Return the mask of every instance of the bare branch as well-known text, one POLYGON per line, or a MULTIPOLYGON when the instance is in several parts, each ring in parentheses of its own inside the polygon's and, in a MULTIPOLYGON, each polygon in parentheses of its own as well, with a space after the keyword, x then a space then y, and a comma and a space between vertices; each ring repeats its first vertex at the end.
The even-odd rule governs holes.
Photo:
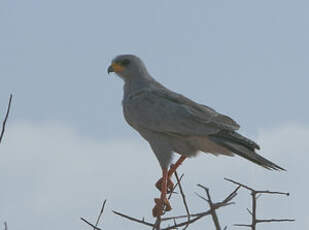
POLYGON ((209 191, 210 190, 202 185, 198 184, 198 186, 204 189, 208 198, 208 203, 210 207, 211 214, 214 224, 216 228, 216 230, 221 230, 221 228, 219 222, 218 217, 216 213, 216 208, 215 210, 214 205, 211 198, 209 191))
POLYGON ((189 224, 191 224, 195 222, 205 216, 207 215, 201 215, 199 216, 195 217, 197 218, 192 219, 189 221, 188 221, 181 223, 165 228, 164 228, 160 230, 165 230, 176 229, 176 228, 185 226, 189 224))
POLYGON ((168 200, 170 200, 173 194, 177 194, 178 193, 174 192, 177 187, 181 181, 184 175, 185 174, 182 174, 179 179, 179 183, 177 180, 177 182, 174 186, 170 194, 169 195, 168 200))
POLYGON ((97 227, 89 222, 85 219, 81 217, 80 219, 92 227, 96 230, 102 230, 102 229, 97 227))
MULTIPOLYGON (((187 215, 188 223, 190 220, 190 212, 186 201, 185 194, 184 194, 182 186, 180 180, 178 176, 177 171, 175 171, 175 176, 177 180, 178 185, 179 183, 179 188, 182 198, 185 208, 187 215)), ((184 230, 186 230, 188 228, 189 224, 189 222, 184 228, 184 230)))
POLYGON ((224 203, 229 202, 237 196, 237 192, 241 187, 242 186, 238 186, 235 190, 230 193, 221 203, 224 203))
POLYGON ((155 225, 151 223, 144 221, 144 219, 140 220, 126 215, 119 212, 113 210, 113 214, 114 212, 115 214, 130 220, 135 222, 140 223, 147 226, 154 227, 155 227, 155 225))
POLYGON ((103 214, 105 206, 107 200, 104 200, 102 207, 96 222, 95 227, 97 227, 99 223, 100 219, 103 214))
POLYGON ((230 179, 225 178, 225 180, 238 185, 250 191, 251 191, 252 210, 250 211, 248 208, 247 210, 251 216, 251 224, 237 224, 233 226, 237 226, 248 227, 252 229, 252 230, 256 230, 256 226, 258 223, 271 222, 280 222, 293 221, 295 220, 289 219, 273 219, 263 220, 257 219, 256 215, 257 203, 257 199, 263 194, 273 194, 284 195, 289 196, 289 193, 279 192, 275 192, 267 190, 256 190, 246 185, 244 185, 240 183, 230 179))
MULTIPOLYGON (((179 186, 179 190, 186 210, 186 215, 177 216, 169 217, 162 218, 161 216, 157 218, 154 224, 147 222, 143 219, 139 219, 114 211, 115 214, 125 218, 131 221, 139 223, 152 228, 154 230, 168 230, 177 229, 183 226, 186 230, 189 225, 197 221, 206 216, 211 215, 215 226, 217 230, 221 230, 218 217, 216 211, 217 209, 233 204, 232 200, 237 196, 237 193, 240 188, 244 188, 251 191, 252 201, 252 210, 247 209, 252 218, 252 224, 235 224, 234 226, 248 227, 254 230, 256 229, 256 224, 260 223, 269 222, 274 222, 295 221, 291 219, 257 219, 256 216, 257 198, 262 194, 272 194, 289 195, 289 193, 278 192, 274 192, 266 190, 256 190, 248 186, 235 181, 230 179, 224 179, 226 180, 237 185, 238 185, 225 199, 220 202, 213 203, 211 195, 208 188, 204 186, 199 184, 198 186, 205 190, 206 194, 206 198, 198 194, 196 195, 204 200, 209 204, 210 208, 208 211, 192 214, 189 211, 188 205, 186 199, 186 197, 181 184, 181 180, 183 176, 179 177, 176 171, 175 174, 178 183, 173 187, 173 190, 169 198, 173 194, 176 187, 179 186), (167 227, 161 228, 161 223, 167 221, 173 221, 173 226, 168 225, 167 227), (178 219, 183 219, 186 218, 187 220, 180 223, 175 222, 178 219)), ((224 230, 226 230, 228 226, 224 226, 224 230)))
POLYGON ((256 190, 248 186, 235 181, 227 178, 224 178, 225 180, 240 186, 257 194, 263 194, 261 193, 270 194, 276 194, 289 196, 291 194, 284 192, 275 192, 267 190, 256 190))
MULTIPOLYGON (((207 211, 194 214, 191 214, 190 217, 197 217, 201 216, 203 217, 211 214, 211 210, 210 209, 208 210, 207 211)), ((178 216, 162 218, 162 222, 165 221, 176 219, 180 219, 187 218, 187 215, 181 215, 179 216, 178 216)), ((233 202, 229 203, 218 203, 214 205, 214 209, 218 209, 222 207, 228 206, 234 204, 233 202)))
MULTIPOLYGON (((213 206, 214 209, 218 209, 222 207, 228 206, 229 205, 234 204, 234 202, 230 202, 237 194, 238 189, 239 191, 240 186, 238 186, 235 190, 228 195, 222 202, 220 202, 213 204, 214 208, 213 206)), ((211 214, 211 209, 209 210, 204 212, 193 214, 190 215, 190 217, 206 216, 211 214)), ((162 218, 162 221, 165 221, 173 219, 178 219, 187 218, 187 215, 182 215, 180 216, 170 217, 162 218)), ((208 202, 209 201, 205 198, 196 193, 199 197, 208 202)))
MULTIPOLYGON (((213 211, 220 208, 221 207, 227 206, 233 204, 233 202, 229 202, 237 195, 237 192, 240 187, 237 187, 234 191, 227 196, 222 202, 214 203, 212 203, 212 207, 208 211, 195 214, 191 214, 190 217, 195 217, 195 218, 185 222, 177 224, 174 224, 174 225, 164 229, 165 230, 178 228, 177 227, 187 226, 202 218, 208 215, 212 215, 213 211)), ((188 218, 188 216, 187 215, 183 215, 181 216, 162 218, 162 221, 173 220, 184 218, 188 218)), ((209 201, 205 198, 199 195, 200 197, 208 202, 209 201)), ((205 188, 204 186, 200 185, 200 187, 205 188)))
POLYGON ((10 95, 9 101, 8 105, 6 115, 4 120, 2 124, 2 130, 0 136, 0 142, 1 144, 4 134, 7 120, 9 116, 11 106, 12 98, 13 97, 11 93, 10 95))
POLYGON ((125 218, 130 220, 147 226, 152 227, 153 230, 164 230, 175 229, 180 227, 184 227, 185 230, 190 224, 191 224, 208 215, 211 215, 213 211, 221 207, 222 207, 233 204, 234 203, 230 202, 236 195, 236 193, 239 188, 236 189, 230 194, 221 202, 216 203, 212 203, 212 208, 208 211, 195 214, 190 214, 188 207, 183 189, 181 184, 181 180, 183 175, 179 178, 178 174, 176 173, 175 175, 177 180, 177 184, 173 187, 179 186, 180 193, 181 193, 185 208, 186 208, 187 215, 180 216, 174 217, 163 218, 159 217, 156 220, 154 224, 147 222, 143 219, 141 220, 121 213, 114 211, 113 212, 118 215, 125 218), (164 221, 169 221, 167 220, 171 220, 174 222, 173 226, 169 226, 164 228, 160 228, 161 223, 164 221), (187 221, 179 223, 176 223, 176 219, 180 219, 183 218, 187 218, 187 221), (192 219, 190 218, 193 217, 192 219))
POLYGON ((107 200, 106 199, 103 203, 103 204, 100 211, 95 225, 94 225, 88 221, 84 218, 81 217, 80 219, 92 227, 93 227, 94 230, 101 230, 101 229, 97 227, 102 216, 104 211, 105 205, 107 200))
POLYGON ((246 227, 250 227, 251 229, 252 225, 244 224, 234 224, 234 226, 246 227))
POLYGON ((262 220, 258 219, 257 222, 258 223, 274 222, 293 222, 296 220, 294 219, 260 219, 262 220))
POLYGON ((199 194, 195 192, 196 195, 203 200, 207 202, 208 202, 208 200, 199 194))
POLYGON ((247 208, 248 213, 252 216, 253 215, 251 211, 247 208))

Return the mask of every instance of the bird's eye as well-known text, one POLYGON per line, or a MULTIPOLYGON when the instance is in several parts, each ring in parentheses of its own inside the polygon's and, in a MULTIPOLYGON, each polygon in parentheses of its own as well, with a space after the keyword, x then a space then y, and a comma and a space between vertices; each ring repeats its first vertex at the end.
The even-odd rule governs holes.
POLYGON ((125 66, 129 65, 130 61, 127 59, 123 59, 125 60, 121 61, 121 63, 124 67, 125 66))

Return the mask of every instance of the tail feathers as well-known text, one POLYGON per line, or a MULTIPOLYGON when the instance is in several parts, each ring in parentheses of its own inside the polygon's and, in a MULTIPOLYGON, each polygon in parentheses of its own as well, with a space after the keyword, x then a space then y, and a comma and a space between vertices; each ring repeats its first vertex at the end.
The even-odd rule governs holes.
POLYGON ((223 146, 231 151, 236 154, 244 158, 265 168, 272 170, 284 170, 285 172, 285 169, 268 160, 260 155, 254 151, 243 145, 238 142, 239 143, 232 142, 231 140, 219 137, 213 136, 210 137, 210 139, 220 145, 223 146))

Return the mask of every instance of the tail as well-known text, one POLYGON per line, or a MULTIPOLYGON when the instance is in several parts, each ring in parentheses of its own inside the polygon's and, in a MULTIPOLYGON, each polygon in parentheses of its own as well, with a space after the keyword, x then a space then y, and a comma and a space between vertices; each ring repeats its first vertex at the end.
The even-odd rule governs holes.
POLYGON ((228 149, 232 152, 244 158, 265 168, 275 170, 284 170, 285 172, 285 169, 268 160, 257 153, 256 154, 255 149, 259 149, 259 147, 256 143, 245 137, 235 132, 227 131, 222 131, 218 133, 211 135, 208 136, 210 140, 228 149))

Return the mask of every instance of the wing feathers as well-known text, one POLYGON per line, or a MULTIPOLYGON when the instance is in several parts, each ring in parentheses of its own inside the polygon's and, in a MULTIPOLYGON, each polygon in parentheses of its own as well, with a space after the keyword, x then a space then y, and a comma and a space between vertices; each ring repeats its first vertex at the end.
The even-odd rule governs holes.
POLYGON ((147 89, 130 96, 128 99, 123 102, 125 116, 130 125, 136 128, 144 128, 159 132, 178 134, 182 136, 204 136, 217 133, 223 129, 226 130, 235 130, 239 128, 238 124, 230 118, 224 115, 218 113, 214 110, 206 106, 200 105, 181 95, 165 89, 147 89))
MULTIPOLYGON (((240 141, 236 141, 231 138, 225 138, 221 136, 210 135, 209 138, 211 140, 218 144, 219 144, 225 147, 234 153, 251 161, 263 167, 268 169, 279 170, 285 170, 285 169, 268 160, 257 153, 251 148, 241 140, 240 141)), ((253 145, 249 146, 252 147, 252 146, 253 145)))

